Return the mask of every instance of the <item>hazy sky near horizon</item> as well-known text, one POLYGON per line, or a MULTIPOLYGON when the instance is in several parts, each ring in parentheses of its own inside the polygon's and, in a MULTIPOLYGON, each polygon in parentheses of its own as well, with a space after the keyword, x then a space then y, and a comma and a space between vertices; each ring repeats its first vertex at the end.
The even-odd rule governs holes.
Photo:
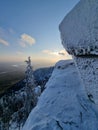
POLYGON ((28 56, 32 56, 31 57, 34 62, 41 63, 48 63, 52 64, 60 59, 65 59, 70 57, 64 52, 64 48, 61 44, 60 35, 58 27, 60 23, 68 12, 74 7, 79 0, 0 0, 0 62, 10 61, 8 62, 24 61, 28 56))

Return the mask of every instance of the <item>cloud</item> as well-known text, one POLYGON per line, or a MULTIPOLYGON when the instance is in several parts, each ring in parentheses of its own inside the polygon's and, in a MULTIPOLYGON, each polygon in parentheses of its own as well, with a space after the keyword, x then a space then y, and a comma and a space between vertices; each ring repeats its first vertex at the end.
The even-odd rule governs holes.
POLYGON ((24 33, 24 35, 23 33, 20 37, 20 40, 23 46, 26 46, 28 43, 28 45, 32 45, 35 44, 35 39, 29 35, 24 33), (23 43, 24 43, 24 44, 23 45, 23 43))
POLYGON ((59 56, 59 55, 63 56, 67 54, 65 50, 57 51, 45 50, 42 51, 42 52, 47 54, 59 56))
POLYGON ((56 51, 47 50, 43 50, 42 52, 49 55, 53 55, 58 57, 59 58, 72 59, 72 56, 68 54, 66 50, 56 51))
POLYGON ((9 46, 9 43, 5 40, 1 38, 0 39, 0 44, 2 44, 6 46, 9 46))
POLYGON ((65 50, 61 50, 61 52, 60 50, 58 54, 61 56, 63 56, 67 59, 72 59, 72 56, 68 54, 69 53, 65 50))
POLYGON ((54 55, 58 56, 58 54, 59 56, 58 51, 45 50, 42 51, 42 52, 50 55, 54 55))
POLYGON ((62 56, 63 56, 67 54, 68 53, 64 50, 62 50, 57 53, 62 56))
POLYGON ((57 54, 64 56, 66 54, 64 53, 60 52, 57 54))

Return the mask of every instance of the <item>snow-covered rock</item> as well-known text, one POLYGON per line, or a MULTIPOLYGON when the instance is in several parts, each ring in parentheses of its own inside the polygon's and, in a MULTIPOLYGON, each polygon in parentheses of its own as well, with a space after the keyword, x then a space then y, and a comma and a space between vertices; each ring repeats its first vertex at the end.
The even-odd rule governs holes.
POLYGON ((98 105, 98 58, 96 57, 84 57, 86 58, 82 57, 76 57, 75 60, 78 68, 81 75, 81 77, 83 80, 84 85, 87 93, 88 97, 90 96, 91 100, 98 105))
POLYGON ((98 55, 98 0, 80 0, 80 2, 73 8, 71 12, 68 13, 68 14, 61 23, 59 27, 61 34, 61 36, 62 42, 64 46, 69 53, 73 55, 98 55))
POLYGON ((48 82, 47 82, 45 91, 42 94, 38 102, 37 106, 33 109, 28 118, 23 128, 23 130, 98 130, 98 112, 94 103, 89 100, 86 95, 85 90, 81 82, 76 68, 73 62, 74 61, 61 61, 56 64, 56 65, 51 77, 48 82))
POLYGON ((65 48, 70 54, 74 55, 74 58, 80 73, 83 80, 84 85, 86 89, 86 91, 88 95, 91 99, 93 101, 98 105, 98 56, 97 58, 98 54, 98 0, 80 0, 80 1, 64 19, 61 23, 60 26, 60 30, 61 34, 62 42, 65 48))
POLYGON ((41 92, 41 86, 37 86, 36 88, 35 86, 34 93, 38 96, 40 96, 41 92))

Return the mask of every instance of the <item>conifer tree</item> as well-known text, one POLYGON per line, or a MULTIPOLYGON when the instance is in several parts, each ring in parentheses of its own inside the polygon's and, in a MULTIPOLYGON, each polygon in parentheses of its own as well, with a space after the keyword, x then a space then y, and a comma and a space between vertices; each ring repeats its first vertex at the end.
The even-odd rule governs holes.
POLYGON ((33 73, 33 69, 31 65, 31 60, 29 56, 28 59, 29 60, 24 61, 28 64, 27 65, 25 73, 26 85, 25 87, 27 95, 26 97, 25 104, 26 113, 25 114, 26 118, 27 118, 31 110, 36 104, 36 103, 34 95, 34 91, 33 91, 35 87, 35 85, 33 73))

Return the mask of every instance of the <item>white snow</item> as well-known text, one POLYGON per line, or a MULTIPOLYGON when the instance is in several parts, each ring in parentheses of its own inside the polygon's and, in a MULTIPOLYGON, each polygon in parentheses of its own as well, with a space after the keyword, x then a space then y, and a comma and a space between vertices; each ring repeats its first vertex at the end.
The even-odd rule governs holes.
POLYGON ((61 23, 59 27, 60 29, 62 42, 64 46, 69 53, 73 55, 83 55, 87 54, 88 55, 94 53, 92 54, 98 55, 98 0, 80 0, 80 2, 73 8, 71 12, 68 13, 68 14, 61 23))
POLYGON ((34 88, 34 94, 37 94, 35 95, 40 96, 41 92, 41 86, 39 84, 38 86, 34 88))
POLYGON ((29 116, 23 128, 23 130, 98 130, 98 112, 94 103, 93 103, 89 100, 88 99, 85 92, 85 88, 83 86, 81 82, 76 68, 73 62, 74 61, 61 61, 56 64, 56 65, 51 77, 46 85, 46 89, 45 90, 42 94, 37 105, 32 111, 29 116))

